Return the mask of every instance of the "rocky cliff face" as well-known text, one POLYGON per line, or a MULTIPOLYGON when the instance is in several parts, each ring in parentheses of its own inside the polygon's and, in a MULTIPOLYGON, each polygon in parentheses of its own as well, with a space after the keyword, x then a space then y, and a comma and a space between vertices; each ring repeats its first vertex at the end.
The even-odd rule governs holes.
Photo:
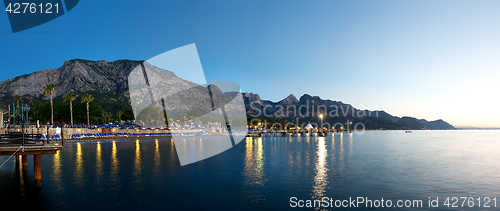
MULTIPOLYGON (((51 83, 60 89, 54 92, 54 99, 63 97, 69 91, 81 96, 86 93, 97 95, 95 101, 104 104, 108 104, 125 103, 130 105, 134 103, 143 109, 147 107, 160 105, 160 99, 164 97, 167 110, 181 110, 181 113, 186 113, 192 110, 197 110, 203 114, 212 110, 208 88, 203 87, 178 77, 171 71, 161 69, 143 61, 121 60, 112 62, 75 59, 67 61, 58 69, 46 69, 0 82, 0 99, 10 103, 14 95, 19 95, 26 100, 33 99, 48 99, 43 93, 43 87, 51 83), (139 84, 139 88, 135 87, 135 92, 130 93, 129 78, 130 72, 141 73, 135 77, 139 81, 143 80, 141 64, 145 67, 149 75, 148 79, 150 84, 155 87, 153 91, 157 99, 151 100, 148 92, 143 92, 142 88, 146 88, 146 84, 139 84), (131 93, 135 102, 129 102, 131 93), (154 105, 150 105, 152 101, 154 105)), ((225 105, 235 97, 237 93, 224 95, 216 86, 210 86, 213 100, 219 105, 225 105)), ((243 106, 232 104, 226 106, 229 113, 239 111, 243 106)))
POLYGON ((296 97, 292 94, 289 95, 289 96, 282 100, 277 103, 277 104, 282 105, 292 105, 297 103, 298 102, 299 102, 296 97))
POLYGON ((68 92, 81 93, 111 93, 119 95, 128 95, 128 89, 127 78, 129 74, 141 61, 124 60, 120 60, 112 62, 102 61, 92 61, 77 59, 73 59, 65 62, 60 68, 54 69, 44 69, 28 75, 23 75, 15 78, 0 82, 0 98, 12 96, 17 94, 24 97, 35 98, 40 98, 44 97, 42 92, 45 85, 52 83, 60 89, 53 94, 55 98, 60 97, 68 92))

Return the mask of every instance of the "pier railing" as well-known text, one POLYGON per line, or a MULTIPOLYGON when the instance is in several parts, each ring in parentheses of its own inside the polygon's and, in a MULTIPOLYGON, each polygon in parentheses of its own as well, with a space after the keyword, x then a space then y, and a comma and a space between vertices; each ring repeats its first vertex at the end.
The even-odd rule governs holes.
POLYGON ((0 146, 17 146, 38 145, 45 145, 46 141, 46 140, 43 139, 43 135, 39 133, 31 133, 23 127, 19 128, 10 128, 6 130, 2 133, 0 135, 0 146))

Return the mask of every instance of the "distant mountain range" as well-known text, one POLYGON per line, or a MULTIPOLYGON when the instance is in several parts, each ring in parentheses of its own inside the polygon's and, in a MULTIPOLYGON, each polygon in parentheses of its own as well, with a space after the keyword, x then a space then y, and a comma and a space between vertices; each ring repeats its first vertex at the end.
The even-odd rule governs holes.
MULTIPOLYGON (((125 109, 130 109, 131 105, 128 87, 128 77, 131 71, 144 61, 118 60, 113 62, 101 61, 92 61, 80 59, 67 60, 62 66, 56 69, 43 69, 30 74, 20 76, 0 82, 0 102, 4 105, 11 103, 14 95, 20 95, 28 102, 33 99, 41 99, 46 101, 47 97, 42 94, 43 88, 46 84, 52 83, 60 89, 54 93, 55 100, 61 100, 67 92, 72 92, 81 96, 86 93, 92 94, 96 97, 95 101, 103 105, 104 109, 114 112, 125 109)), ((288 121, 294 123, 298 120, 304 123, 318 121, 317 112, 308 108, 318 108, 322 111, 328 110, 323 120, 331 123, 351 121, 353 124, 362 123, 369 129, 455 129, 453 126, 442 120, 430 121, 408 117, 399 117, 393 116, 384 111, 377 111, 359 110, 348 104, 344 104, 340 101, 325 100, 317 96, 312 96, 305 94, 298 99, 292 94, 278 102, 274 102, 266 100, 262 100, 258 94, 248 93, 242 93, 248 117, 257 117, 288 121), (331 108, 338 108, 337 116, 331 113, 331 108), (358 113, 365 113, 369 115, 359 117, 358 113), (296 111, 291 110, 286 107, 296 107, 296 111), (264 115, 263 111, 270 115, 264 115)), ((192 86, 191 82, 182 79, 173 74, 167 82, 181 86, 192 86)), ((216 94, 216 98, 226 101, 233 98, 235 93, 225 93, 227 99, 223 99, 224 94, 216 94)), ((182 96, 186 98, 205 95, 196 89, 190 96, 182 96)), ((208 108, 197 107, 183 104, 186 110, 194 109, 205 110, 208 108)))
POLYGON ((324 115, 323 122, 329 122, 332 126, 336 123, 341 123, 345 125, 346 122, 359 123, 363 123, 367 129, 408 129, 419 130, 423 129, 436 130, 442 130, 455 129, 452 125, 442 120, 428 121, 424 119, 418 119, 411 117, 401 117, 393 116, 384 111, 373 111, 357 109, 351 105, 343 103, 340 101, 324 100, 317 96, 313 96, 305 94, 298 99, 292 94, 278 102, 274 102, 267 100, 262 100, 258 94, 246 93, 243 95, 248 115, 265 119, 268 118, 288 121, 296 124, 297 119, 302 122, 320 122, 318 115, 318 107, 320 113, 324 115))

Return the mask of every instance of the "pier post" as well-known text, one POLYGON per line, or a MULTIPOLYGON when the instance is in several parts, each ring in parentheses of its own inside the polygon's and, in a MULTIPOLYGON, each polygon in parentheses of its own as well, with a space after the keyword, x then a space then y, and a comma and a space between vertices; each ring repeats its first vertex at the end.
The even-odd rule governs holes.
POLYGON ((23 155, 21 156, 22 162, 22 171, 26 172, 27 170, 27 155, 23 155))
POLYGON ((34 156, 33 154, 34 160, 34 183, 36 187, 41 187, 41 154, 35 154, 34 156))

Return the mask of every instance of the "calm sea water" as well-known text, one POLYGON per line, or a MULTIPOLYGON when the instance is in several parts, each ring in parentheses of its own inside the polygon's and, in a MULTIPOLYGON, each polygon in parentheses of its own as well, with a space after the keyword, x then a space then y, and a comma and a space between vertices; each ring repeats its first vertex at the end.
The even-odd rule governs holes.
MULTIPOLYGON (((424 207, 419 209, 428 209, 428 199, 439 197, 439 209, 447 208, 443 204, 446 197, 474 197, 476 203, 472 209, 478 209, 477 197, 487 197, 500 199, 500 131, 415 131, 410 134, 399 131, 370 131, 363 134, 347 133, 324 137, 275 137, 249 138, 225 152, 197 163, 180 167, 174 144, 170 139, 108 140, 97 143, 83 143, 67 144, 64 150, 56 155, 42 155, 42 189, 35 189, 33 183, 33 158, 29 156, 27 180, 16 169, 14 158, 0 169, 0 200, 4 206, 10 204, 23 208, 39 208, 50 210, 184 210, 189 209, 236 210, 258 209, 289 210, 291 197, 304 200, 319 199, 326 197, 341 200, 358 197, 366 197, 373 200, 392 200, 393 204, 398 200, 422 200, 424 207)), ((199 142, 208 144, 218 137, 205 137, 199 142)), ((0 163, 8 157, 2 155, 0 163)), ((495 206, 492 200, 488 205, 495 206)))

